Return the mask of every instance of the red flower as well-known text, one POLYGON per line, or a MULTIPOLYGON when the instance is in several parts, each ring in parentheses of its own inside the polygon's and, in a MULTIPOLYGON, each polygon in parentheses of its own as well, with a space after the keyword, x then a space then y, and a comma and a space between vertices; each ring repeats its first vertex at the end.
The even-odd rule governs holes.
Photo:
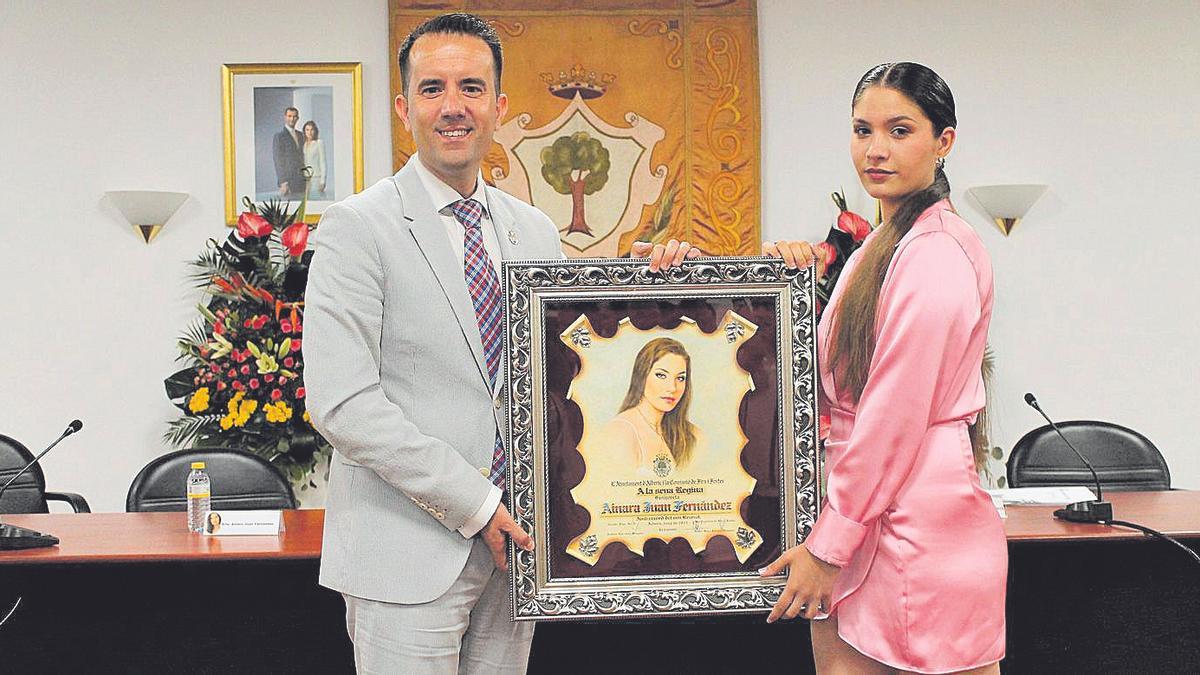
POLYGON ((855 242, 862 241, 871 231, 871 227, 868 221, 861 216, 848 210, 844 194, 835 191, 832 195, 833 202, 838 206, 840 212, 836 224, 837 228, 851 235, 855 242))
POLYGON ((825 251, 825 268, 828 269, 837 259, 838 254, 836 247, 829 243, 824 241, 816 244, 815 247, 820 251, 825 251))
POLYGON ((255 389, 259 388, 260 384, 259 380, 256 378, 252 378, 248 383, 251 389, 255 389))
POLYGON ((294 358, 289 356, 283 360, 283 365, 288 368, 293 367, 294 363, 294 358))
POLYGON ((296 352, 300 351, 301 347, 301 340, 296 339, 291 342, 291 351, 296 352))
POLYGON ((280 327, 283 333, 291 333, 293 328, 291 322, 285 319, 280 322, 280 327))
POLYGON ((249 365, 243 365, 239 371, 243 374, 248 374, 250 373, 250 369, 249 365))
POLYGON ((219 381, 216 386, 217 390, 220 391, 225 389, 227 385, 223 382, 219 381))
POLYGON ((239 381, 234 381, 231 386, 234 389, 238 391, 243 391, 246 387, 239 381))
POLYGON ((275 376, 272 374, 265 374, 263 378, 265 382, 269 383, 273 381, 275 376))
POLYGON ((271 390, 270 396, 272 400, 278 401, 282 396, 282 392, 278 388, 271 390))
POLYGON ((261 216, 251 212, 243 212, 239 217, 237 224, 237 232, 243 239, 258 238, 269 236, 273 230, 271 223, 261 216))
POLYGON ((298 258, 303 254, 306 248, 309 234, 308 225, 302 221, 294 223, 283 230, 280 240, 283 245, 288 251, 291 256, 298 258))
POLYGON ((249 318, 248 318, 243 321, 243 326, 247 328, 251 328, 253 323, 251 319, 249 318))
POLYGON ((245 361, 247 357, 245 352, 234 348, 231 352, 231 357, 235 361, 239 363, 245 361))
POLYGON ((300 387, 296 389, 295 395, 296 399, 302 399, 305 397, 306 391, 304 387, 300 387))
POLYGON ((236 369, 232 369, 228 372, 228 376, 231 378, 236 378, 237 374, 238 374, 236 369))
POLYGON ((254 318, 253 323, 253 328, 257 330, 261 330, 267 323, 268 319, 265 315, 259 315, 254 318))

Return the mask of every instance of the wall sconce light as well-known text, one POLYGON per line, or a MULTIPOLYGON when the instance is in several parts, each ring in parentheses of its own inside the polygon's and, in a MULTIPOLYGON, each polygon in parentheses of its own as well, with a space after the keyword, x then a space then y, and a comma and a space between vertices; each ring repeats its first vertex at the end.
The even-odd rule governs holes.
POLYGON ((967 191, 975 200, 993 219, 1005 236, 1009 235, 1015 226, 1047 189, 1047 184, 1013 184, 1003 185, 979 186, 968 188, 967 191))
POLYGON ((154 239, 164 225, 176 212, 189 195, 187 193, 156 191, 106 191, 106 195, 141 236, 147 244, 154 239))

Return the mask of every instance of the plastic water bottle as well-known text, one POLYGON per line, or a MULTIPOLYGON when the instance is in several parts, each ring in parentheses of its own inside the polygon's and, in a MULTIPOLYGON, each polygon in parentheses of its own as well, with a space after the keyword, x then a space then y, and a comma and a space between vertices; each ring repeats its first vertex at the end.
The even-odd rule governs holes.
POLYGON ((188 524, 190 532, 202 532, 204 528, 204 520, 210 507, 211 486, 209 477, 205 471, 205 462, 193 462, 187 480, 186 488, 187 492, 188 524))

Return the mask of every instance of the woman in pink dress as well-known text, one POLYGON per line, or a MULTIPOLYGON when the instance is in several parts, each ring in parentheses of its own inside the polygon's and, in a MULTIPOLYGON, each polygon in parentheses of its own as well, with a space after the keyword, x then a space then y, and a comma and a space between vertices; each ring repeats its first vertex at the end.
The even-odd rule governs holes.
MULTIPOLYGON (((883 223, 849 259, 819 327, 822 402, 832 421, 826 446, 827 492, 820 514, 808 538, 762 571, 766 576, 788 571, 788 583, 767 621, 800 616, 810 618, 814 657, 819 672, 998 673, 1005 646, 1006 537, 1001 521, 979 481, 975 458, 986 442, 975 423, 986 402, 981 367, 992 309, 993 281, 989 257, 973 229, 956 214, 948 199, 949 185, 942 166, 955 141, 957 124, 951 91, 935 72, 917 63, 877 65, 862 77, 853 97, 851 154, 863 186, 882 205, 883 223)), ((794 266, 808 265, 815 257, 807 242, 778 242, 764 248, 794 266)))

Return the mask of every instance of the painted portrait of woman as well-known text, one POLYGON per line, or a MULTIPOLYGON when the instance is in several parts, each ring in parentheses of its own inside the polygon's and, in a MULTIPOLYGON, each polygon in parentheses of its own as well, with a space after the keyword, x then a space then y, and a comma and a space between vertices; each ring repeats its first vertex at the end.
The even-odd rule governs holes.
POLYGON ((692 398, 691 357, 679 341, 664 337, 651 340, 640 350, 634 360, 628 388, 617 414, 605 427, 604 437, 612 443, 611 454, 624 465, 636 467, 638 473, 662 477, 669 475, 674 469, 687 466, 700 442, 700 430, 688 420, 688 410, 692 398))

